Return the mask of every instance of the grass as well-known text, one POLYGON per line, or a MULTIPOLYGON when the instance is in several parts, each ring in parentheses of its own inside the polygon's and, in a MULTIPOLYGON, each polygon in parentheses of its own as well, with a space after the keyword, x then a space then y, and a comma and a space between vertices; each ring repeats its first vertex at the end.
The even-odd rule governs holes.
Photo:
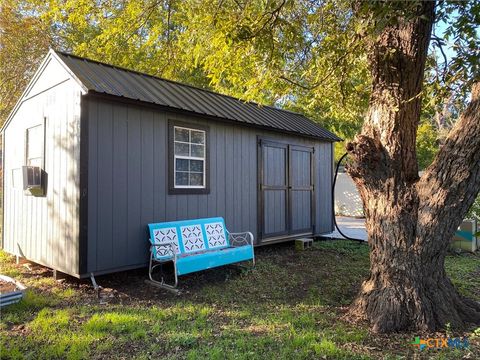
POLYGON ((467 297, 475 299, 480 301, 480 257, 477 251, 477 255, 465 254, 454 255, 447 257, 445 267, 453 283, 459 291, 461 293, 467 297))
MULTIPOLYGON (((144 285, 145 271, 131 272, 97 278, 107 296, 98 301, 89 283, 70 280, 59 282, 53 280, 49 271, 39 266, 16 265, 13 258, 0 252, 0 272, 15 277, 30 287, 24 300, 2 311, 0 326, 0 359, 69 359, 102 358, 231 359, 377 359, 437 358, 442 359, 476 358, 480 356, 480 330, 467 332, 471 345, 468 350, 414 350, 410 343, 415 334, 381 336, 370 333, 365 325, 349 323, 344 316, 347 305, 352 301, 362 280, 368 275, 368 247, 351 242, 329 241, 316 242, 313 249, 296 253, 291 244, 261 248, 257 250, 257 266, 254 270, 240 271, 230 268, 222 268, 203 272, 181 278, 182 295, 178 296, 144 285)), ((462 254, 449 256, 445 267, 461 293, 480 301, 480 256, 462 254)), ((446 333, 429 335, 433 337, 447 336, 446 333)))

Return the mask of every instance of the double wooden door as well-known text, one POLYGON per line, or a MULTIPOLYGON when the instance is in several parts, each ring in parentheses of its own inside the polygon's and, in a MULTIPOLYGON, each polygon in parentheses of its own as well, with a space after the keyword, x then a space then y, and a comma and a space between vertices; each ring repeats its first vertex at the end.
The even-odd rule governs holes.
POLYGON ((288 144, 262 139, 259 143, 259 209, 261 216, 260 226, 261 238, 265 240, 293 235, 313 233, 315 205, 314 198, 314 148, 310 147, 288 144))

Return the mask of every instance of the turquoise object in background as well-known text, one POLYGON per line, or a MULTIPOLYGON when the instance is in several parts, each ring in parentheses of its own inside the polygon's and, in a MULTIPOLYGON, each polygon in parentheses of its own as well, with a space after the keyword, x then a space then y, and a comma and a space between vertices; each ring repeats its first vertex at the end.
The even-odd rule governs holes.
POLYGON ((479 246, 478 241, 479 240, 476 235, 477 231, 477 222, 474 220, 464 220, 456 232, 452 242, 452 247, 456 249, 460 249, 466 251, 473 252, 477 250, 479 246))

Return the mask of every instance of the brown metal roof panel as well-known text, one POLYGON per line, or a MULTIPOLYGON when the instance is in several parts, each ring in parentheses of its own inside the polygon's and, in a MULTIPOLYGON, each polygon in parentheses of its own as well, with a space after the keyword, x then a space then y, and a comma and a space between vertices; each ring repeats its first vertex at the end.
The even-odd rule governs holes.
POLYGON ((148 98, 152 100, 148 101, 159 105, 168 106, 171 102, 166 95, 159 91, 158 86, 157 86, 155 81, 146 77, 145 78, 142 83, 143 86, 145 90, 148 94, 148 98))
POLYGON ((117 90, 122 93, 123 96, 144 101, 151 102, 155 99, 149 97, 145 88, 143 82, 138 82, 135 75, 122 71, 115 71, 115 69, 106 67, 101 69, 103 71, 111 78, 114 85, 117 90))
POLYGON ((210 93, 206 93, 208 100, 208 104, 212 105, 221 112, 227 114, 227 118, 233 120, 248 124, 253 124, 250 116, 246 112, 241 111, 242 105, 240 101, 228 101, 221 97, 216 97, 210 93))
POLYGON ((309 133, 313 135, 318 135, 323 136, 325 135, 320 127, 307 118, 302 115, 294 113, 290 113, 285 111, 278 110, 274 108, 270 108, 266 110, 271 113, 273 117, 274 116, 281 122, 283 126, 290 127, 292 123, 291 119, 294 118, 294 124, 297 130, 299 129, 305 133, 309 133))
POLYGON ((261 114, 257 112, 255 108, 251 108, 251 104, 247 102, 243 102, 240 100, 228 97, 219 98, 219 100, 223 102, 223 106, 230 106, 237 110, 231 116, 238 117, 241 113, 248 124, 253 124, 267 126, 269 125, 268 120, 264 119, 264 118, 261 114))
POLYGON ((215 113, 219 116, 224 118, 244 123, 248 123, 248 117, 244 114, 240 113, 236 107, 231 104, 227 103, 223 98, 215 96, 215 95, 209 92, 199 92, 195 92, 196 95, 203 99, 205 105, 209 107, 214 109, 215 113))
POLYGON ((130 79, 124 77, 121 72, 112 71, 112 69, 106 66, 99 66, 92 68, 97 76, 103 78, 108 87, 103 88, 104 92, 109 93, 109 88, 113 88, 115 92, 119 94, 124 97, 138 99, 138 94, 132 89, 133 85, 128 83, 130 79))
POLYGON ((175 97, 166 89, 162 85, 157 79, 145 76, 144 81, 146 86, 149 86, 157 104, 173 107, 177 108, 182 109, 183 105, 177 101, 175 97))
POLYGON ((303 130, 303 132, 310 133, 310 129, 306 128, 304 124, 303 117, 293 113, 289 113, 285 111, 281 111, 271 107, 265 107, 265 112, 273 119, 277 122, 277 126, 281 126, 290 131, 294 131, 299 129, 299 128, 303 130))
POLYGON ((62 57, 62 59, 65 63, 75 74, 84 85, 90 90, 94 90, 100 92, 108 93, 119 96, 121 94, 117 92, 112 88, 110 88, 105 84, 105 80, 100 78, 96 72, 93 72, 89 63, 85 61, 69 57, 62 57))
POLYGON ((203 114, 216 116, 229 119, 230 115, 222 109, 223 108, 213 101, 214 99, 208 97, 208 93, 201 91, 197 91, 188 87, 183 87, 182 89, 187 97, 191 100, 191 104, 196 108, 198 112, 203 114), (213 104, 214 111, 212 111, 212 106, 213 104))
POLYGON ((181 102, 184 104, 183 109, 195 112, 208 114, 215 116, 219 116, 217 109, 208 104, 204 104, 207 105, 202 111, 202 105, 191 95, 195 90, 185 86, 176 86, 176 84, 165 82, 163 84, 170 92, 173 95, 181 102))
POLYGON ((208 96, 210 101, 217 105, 225 115, 227 119, 235 120, 243 123, 250 124, 254 124, 249 116, 242 111, 239 111, 239 107, 241 107, 240 100, 236 101, 223 101, 223 98, 213 96, 209 93, 201 94, 203 96, 208 96))
POLYGON ((93 89, 94 85, 91 79, 85 76, 81 76, 81 71, 79 71, 78 67, 72 59, 67 57, 61 56, 60 56, 62 60, 67 66, 75 75, 82 83, 87 89, 93 89))
POLYGON ((159 90, 168 95, 171 100, 173 106, 183 110, 191 111, 195 111, 191 104, 189 103, 189 99, 187 99, 176 89, 170 83, 166 81, 162 81, 158 79, 154 79, 159 90))
POLYGON ((77 61, 76 64, 81 72, 80 76, 85 76, 91 79, 95 91, 119 96, 123 96, 125 95, 108 76, 106 76, 105 72, 98 68, 93 66, 86 61, 77 61))
POLYGON ((265 107, 263 106, 251 103, 245 103, 245 106, 248 108, 250 116, 252 116, 254 122, 259 122, 263 125, 284 130, 294 131, 294 128, 285 127, 283 123, 278 121, 275 117, 271 116, 265 111, 265 107))
POLYGON ((332 133, 300 114, 295 113, 267 106, 262 106, 249 102, 243 102, 235 98, 188 85, 182 84, 126 69, 78 57, 73 55, 57 52, 57 54, 74 73, 87 89, 116 96, 152 103, 204 115, 232 120, 248 124, 321 138, 330 141, 342 140, 332 133))

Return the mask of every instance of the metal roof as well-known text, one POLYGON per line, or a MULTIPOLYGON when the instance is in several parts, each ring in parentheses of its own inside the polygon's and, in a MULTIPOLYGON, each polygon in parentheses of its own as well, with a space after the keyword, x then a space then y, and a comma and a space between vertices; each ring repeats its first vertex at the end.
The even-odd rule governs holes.
POLYGON ((323 139, 329 141, 342 141, 339 137, 300 114, 268 106, 264 106, 251 102, 244 102, 238 99, 199 88, 103 63, 61 52, 55 50, 56 54, 72 72, 84 86, 88 92, 93 92, 121 97, 159 105, 170 108, 207 116, 234 121, 247 125, 256 126, 323 139))

